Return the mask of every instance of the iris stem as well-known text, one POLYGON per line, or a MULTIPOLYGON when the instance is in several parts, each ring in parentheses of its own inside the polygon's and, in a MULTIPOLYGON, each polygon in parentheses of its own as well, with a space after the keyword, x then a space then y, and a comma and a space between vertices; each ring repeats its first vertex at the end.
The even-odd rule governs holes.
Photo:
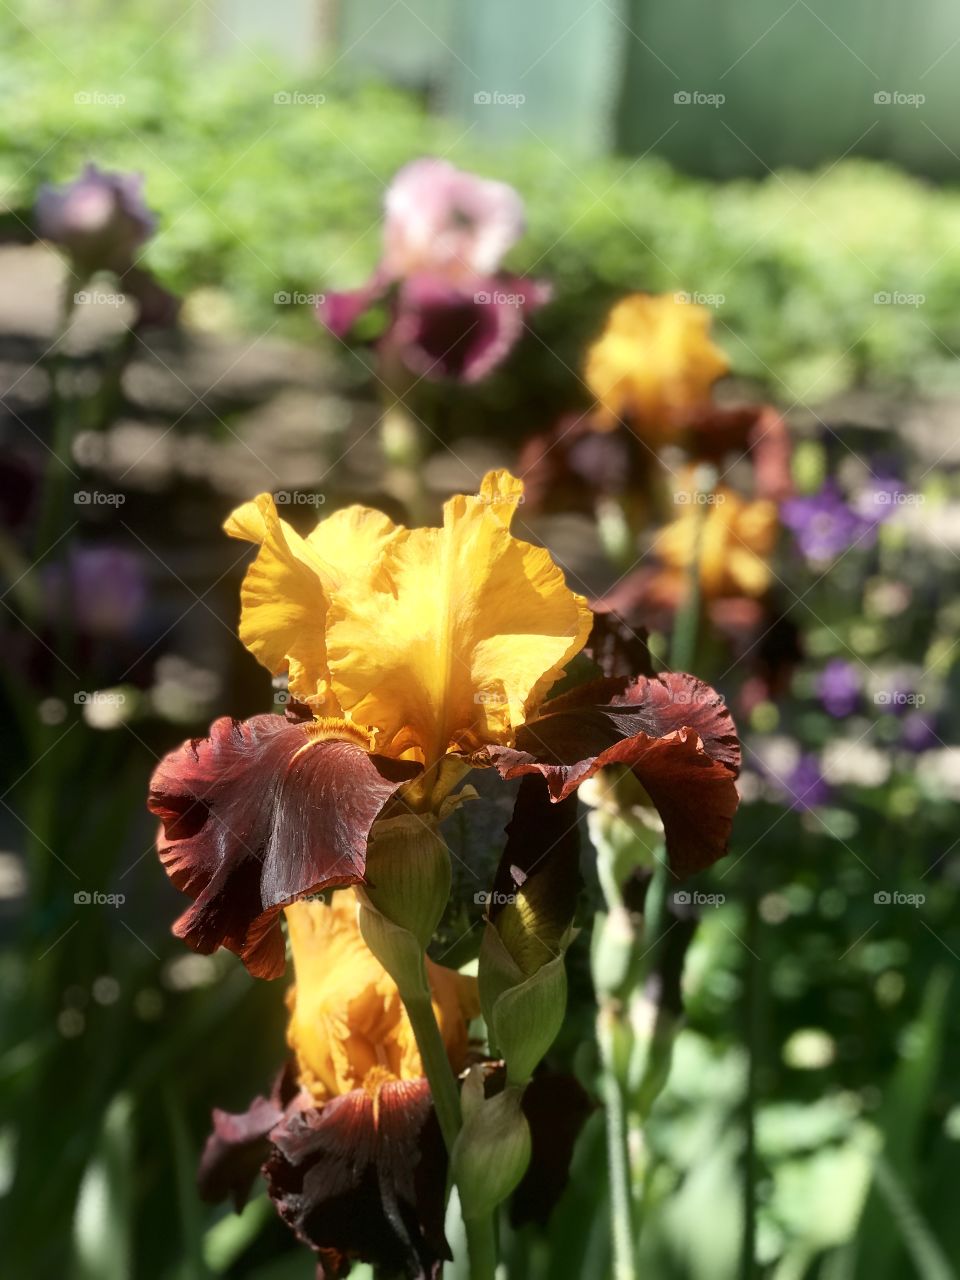
MULTIPOLYGON (((462 1117, 458 1082, 449 1061, 436 1018, 429 990, 424 960, 421 956, 422 980, 418 988, 401 990, 401 996, 415 1035, 425 1075, 429 1083, 434 1106, 448 1155, 452 1153, 453 1146, 462 1125, 462 1117)), ((470 1280, 494 1280, 496 1267, 496 1247, 493 1214, 464 1219, 470 1266, 470 1280)))
POLYGON ((487 1215, 479 1218, 464 1218, 464 1224, 467 1240, 470 1268, 470 1280, 495 1280, 497 1255, 493 1216, 487 1215))
POLYGON ((636 1274, 634 1215, 628 1143, 627 1102, 625 1086, 618 1062, 618 1035, 619 1013, 608 1004, 603 1004, 598 1012, 597 1035, 602 1064, 602 1087, 606 1121, 614 1280, 635 1280, 636 1274))
POLYGON ((401 995, 414 1032, 425 1074, 430 1086, 434 1106, 448 1153, 450 1153, 462 1123, 459 1090, 456 1078, 451 1067, 436 1019, 423 964, 422 989, 401 990, 401 995))

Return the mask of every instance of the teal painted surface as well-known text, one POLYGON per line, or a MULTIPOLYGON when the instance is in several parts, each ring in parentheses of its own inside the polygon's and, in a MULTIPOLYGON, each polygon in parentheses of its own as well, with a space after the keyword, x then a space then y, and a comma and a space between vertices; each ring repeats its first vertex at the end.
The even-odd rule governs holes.
POLYGON ((449 0, 350 0, 341 11, 340 48, 348 60, 425 90, 438 106, 461 117, 477 136, 504 139, 537 137, 585 151, 613 146, 636 155, 651 147, 687 170, 721 176, 756 174, 784 165, 813 166, 848 152, 895 159, 918 171, 951 178, 960 170, 960 118, 955 87, 960 77, 960 6, 950 0, 658 0, 488 0, 484 4, 449 0), (674 101, 677 93, 723 95, 720 104, 674 101), (874 101, 881 94, 922 96, 923 101, 874 101), (491 101, 474 101, 477 94, 491 94, 491 101))

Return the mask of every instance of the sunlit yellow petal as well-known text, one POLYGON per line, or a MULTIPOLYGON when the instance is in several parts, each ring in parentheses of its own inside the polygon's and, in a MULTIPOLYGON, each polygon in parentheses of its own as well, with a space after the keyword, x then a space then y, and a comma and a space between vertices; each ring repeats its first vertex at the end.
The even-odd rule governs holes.
MULTIPOLYGON (((295 1054, 299 1079, 319 1103, 359 1087, 373 1088, 385 1078, 408 1080, 422 1077, 423 1070, 414 1035, 395 984, 366 946, 359 930, 356 895, 349 890, 334 893, 330 906, 316 900, 295 903, 285 909, 295 971, 295 984, 288 995, 288 1041, 295 1054)), ((438 1025, 451 1062, 457 1071, 463 1066, 468 1048, 467 1023, 478 1011, 477 981, 427 961, 427 969, 438 1025)))
POLYGON ((670 294, 657 296, 638 294, 623 299, 610 312, 604 332, 588 351, 584 378, 598 402, 598 425, 610 425, 625 417, 634 427, 655 438, 670 436, 679 415, 707 401, 713 383, 729 369, 726 357, 710 340, 711 313, 704 307, 683 300, 683 295, 670 294))
POLYGON ((687 570, 699 548, 699 568, 701 587, 708 597, 738 595, 759 596, 769 587, 771 579, 769 559, 775 544, 778 525, 776 504, 765 500, 748 502, 731 490, 722 487, 714 494, 700 496, 705 502, 691 501, 681 517, 659 532, 653 548, 660 560, 674 570, 687 570))
POLYGON ((332 601, 327 624, 327 653, 334 691, 354 720, 377 727, 380 748, 396 755, 407 752, 431 765, 448 750, 470 750, 485 742, 507 742, 588 638, 592 617, 584 599, 568 589, 562 573, 547 551, 514 538, 508 528, 522 495, 522 485, 504 471, 488 474, 478 496, 457 496, 446 502, 442 529, 399 530, 385 548, 377 575, 357 589, 341 588, 332 601))
POLYGON ((240 640, 273 675, 289 671, 289 691, 309 705, 317 715, 339 715, 341 710, 330 688, 323 629, 330 595, 340 584, 369 574, 381 548, 395 528, 384 514, 357 506, 341 510, 319 523, 306 539, 279 517, 271 494, 263 494, 233 511, 223 527, 229 535, 259 545, 260 551, 247 570, 241 592, 240 640))

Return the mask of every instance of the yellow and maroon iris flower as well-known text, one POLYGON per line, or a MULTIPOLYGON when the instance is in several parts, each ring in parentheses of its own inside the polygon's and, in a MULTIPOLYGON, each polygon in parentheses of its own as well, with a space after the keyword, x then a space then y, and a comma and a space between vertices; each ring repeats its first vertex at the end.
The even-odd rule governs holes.
POLYGON ((270 496, 262 495, 231 514, 226 531, 259 547, 242 585, 241 640, 274 675, 286 673, 293 702, 286 717, 259 715, 241 724, 222 717, 206 738, 186 744, 163 759, 152 780, 149 807, 161 820, 159 855, 174 884, 195 899, 174 930, 198 951, 231 948, 260 977, 280 976, 286 954, 278 915, 283 907, 317 890, 363 882, 370 829, 385 809, 433 814, 469 768, 495 766, 505 778, 539 772, 557 802, 607 762, 631 765, 664 817, 668 853, 679 874, 707 865, 723 854, 734 810, 739 749, 732 721, 718 695, 688 675, 598 677, 557 698, 549 696, 569 660, 589 646, 593 615, 546 550, 518 539, 509 531, 524 489, 519 481, 501 470, 485 476, 478 495, 450 498, 441 528, 406 529, 376 511, 356 506, 334 513, 303 538, 279 517, 270 496))
MULTIPOLYGON (((330 903, 303 900, 285 909, 296 980, 287 995, 289 1014, 287 1037, 292 1056, 269 1097, 257 1097, 243 1114, 213 1111, 213 1128, 201 1158, 199 1184, 205 1198, 215 1201, 231 1196, 241 1209, 259 1170, 281 1218, 315 1253, 321 1278, 340 1280, 356 1260, 368 1261, 385 1274, 425 1278, 438 1276, 441 1260, 450 1256, 443 1232, 447 1158, 412 1028, 395 984, 362 940, 354 891, 335 892, 330 903)), ((589 1108, 584 1092, 572 1078, 553 1073, 534 1082, 525 1101, 534 1137, 534 1168, 512 1207, 520 1220, 546 1217, 565 1183, 574 1139, 589 1108)), ((462 1073, 470 1058, 468 1024, 480 1012, 476 980, 427 961, 427 973, 437 1021, 452 1069, 462 1073)))
MULTIPOLYGON (((390 1275, 434 1276, 442 1257, 450 1257, 443 1233, 446 1154, 411 1026, 395 984, 363 942, 354 892, 335 893, 329 906, 319 900, 293 903, 286 911, 296 981, 288 993, 290 1062, 270 1097, 258 1097, 243 1114, 214 1111, 214 1126, 201 1160, 199 1184, 204 1197, 216 1201, 230 1194, 241 1208, 259 1168, 280 1216, 317 1255, 319 1274, 330 1279, 347 1275, 354 1260, 370 1261, 390 1275)), ((468 1063, 468 1021, 480 1011, 475 980, 428 962, 428 975, 439 1025, 453 1070, 460 1073, 468 1063)))

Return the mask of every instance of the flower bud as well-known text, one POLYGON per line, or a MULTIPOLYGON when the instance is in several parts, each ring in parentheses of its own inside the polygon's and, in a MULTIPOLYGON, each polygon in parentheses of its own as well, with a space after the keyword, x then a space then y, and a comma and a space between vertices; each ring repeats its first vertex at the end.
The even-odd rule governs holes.
POLYGON ((363 903, 372 907, 385 919, 413 936, 421 952, 426 950, 448 901, 451 883, 450 853, 439 833, 436 819, 430 815, 405 814, 401 816, 378 821, 374 826, 367 851, 366 882, 359 891, 363 903))
MULTIPOLYGON (((504 989, 484 1010, 491 1042, 505 1060, 509 1084, 523 1085, 531 1078, 534 1070, 553 1042, 561 1027, 566 1009, 567 983, 563 954, 560 954, 530 977, 504 989)), ((488 956, 494 944, 486 940, 496 933, 491 930, 485 939, 488 956)), ((484 951, 482 946, 480 974, 484 974, 484 951)))
POLYGON ((575 932, 572 925, 579 889, 575 796, 554 806, 542 778, 526 778, 521 786, 497 878, 497 888, 481 948, 478 972, 482 1006, 492 1046, 504 1057, 510 1085, 525 1085, 560 1029, 565 1012, 567 989, 563 955, 575 932))
POLYGON ((596 990, 599 996, 615 996, 629 991, 634 980, 638 957, 638 932, 633 918, 626 906, 615 904, 607 914, 598 912, 591 941, 591 969, 596 990))
POLYGON ((508 1086, 504 1091, 471 1108, 454 1145, 452 1156, 452 1172, 459 1192, 463 1214, 467 1220, 486 1216, 508 1197, 521 1181, 530 1161, 531 1139, 529 1126, 521 1107, 522 1089, 508 1086))

